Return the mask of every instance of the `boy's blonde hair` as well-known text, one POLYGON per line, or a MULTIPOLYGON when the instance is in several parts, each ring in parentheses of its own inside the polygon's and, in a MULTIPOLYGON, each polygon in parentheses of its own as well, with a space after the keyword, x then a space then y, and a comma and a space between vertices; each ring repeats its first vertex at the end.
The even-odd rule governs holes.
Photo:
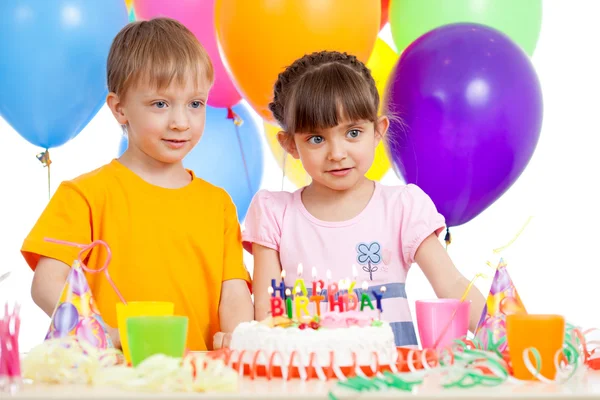
POLYGON ((111 46, 107 62, 107 82, 109 91, 114 93, 118 96, 124 98, 128 90, 141 82, 147 83, 160 90, 166 88, 175 80, 180 84, 186 84, 186 77, 194 76, 196 86, 199 86, 199 79, 205 78, 212 85, 214 78, 213 65, 206 51, 191 31, 177 21, 169 18, 156 18, 148 21, 139 21, 128 24, 117 34, 111 46))

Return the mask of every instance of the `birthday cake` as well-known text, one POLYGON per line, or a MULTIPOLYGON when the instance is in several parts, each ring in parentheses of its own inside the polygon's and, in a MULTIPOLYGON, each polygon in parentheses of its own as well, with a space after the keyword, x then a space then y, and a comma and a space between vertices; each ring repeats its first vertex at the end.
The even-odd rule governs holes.
POLYGON ((304 368, 311 367, 325 367, 335 370, 344 367, 387 365, 395 363, 398 356, 393 332, 389 324, 379 319, 381 311, 381 295, 372 290, 369 294, 364 284, 362 291, 353 291, 354 285, 344 281, 328 284, 326 292, 320 290, 325 287, 323 281, 314 280, 312 290, 309 295, 302 278, 298 278, 292 288, 286 288, 282 280, 278 286, 273 279, 269 292, 271 296, 271 315, 263 321, 254 321, 241 324, 233 331, 230 350, 237 355, 233 357, 238 363, 255 366, 276 366, 304 368))
POLYGON ((296 322, 285 317, 270 317, 262 322, 254 321, 240 324, 233 332, 230 349, 239 353, 243 363, 249 364, 253 363, 257 354, 261 353, 255 362, 264 365, 272 364, 307 367, 311 365, 346 367, 355 365, 388 364, 395 362, 397 355, 392 329, 388 323, 380 321, 362 312, 348 311, 350 312, 331 312, 304 322, 296 322))

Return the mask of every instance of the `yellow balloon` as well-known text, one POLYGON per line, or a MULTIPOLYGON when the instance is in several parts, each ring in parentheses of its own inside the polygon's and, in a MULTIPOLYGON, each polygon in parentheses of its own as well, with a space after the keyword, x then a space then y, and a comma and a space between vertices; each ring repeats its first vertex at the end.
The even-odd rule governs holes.
MULTIPOLYGON (((383 100, 389 77, 398 60, 398 56, 389 45, 378 37, 373 51, 367 63, 367 67, 370 69, 376 84, 377 89, 380 96, 380 104, 379 111, 382 112, 383 108, 383 100)), ((383 141, 378 146, 376 150, 375 159, 373 164, 366 175, 370 179, 378 181, 387 173, 391 166, 383 141)))
MULTIPOLYGON (((302 187, 310 184, 311 179, 304 169, 300 160, 295 159, 283 150, 277 139, 277 134, 281 129, 277 126, 264 121, 264 129, 268 145, 279 166, 285 171, 285 175, 292 183, 298 187, 302 187)), ((377 89, 381 99, 380 112, 382 111, 383 97, 388 79, 398 59, 398 55, 382 39, 378 38, 375 44, 374 49, 367 63, 367 67, 370 69, 376 83, 377 89)), ((370 179, 378 181, 387 173, 391 166, 384 144, 381 142, 377 147, 373 164, 366 175, 370 179)))
POLYGON ((379 38, 378 38, 376 42, 372 53, 366 65, 370 70, 375 81, 378 92, 380 96, 380 107, 379 111, 382 112, 383 99, 385 91, 390 75, 396 64, 399 57, 394 51, 386 42, 379 38))
POLYGON ((277 133, 282 130, 277 126, 264 121, 264 129, 267 142, 270 149, 280 168, 285 171, 285 175, 296 187, 303 187, 311 183, 311 178, 304 169, 300 160, 294 158, 282 148, 277 139, 277 133))
POLYGON ((133 0, 125 0, 125 5, 126 3, 127 10, 130 10, 132 6, 133 0))

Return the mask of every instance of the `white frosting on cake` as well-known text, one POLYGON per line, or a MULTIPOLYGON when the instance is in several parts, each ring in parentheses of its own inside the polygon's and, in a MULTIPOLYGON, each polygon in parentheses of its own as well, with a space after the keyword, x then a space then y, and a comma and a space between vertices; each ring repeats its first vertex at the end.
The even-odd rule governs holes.
MULTIPOLYGON (((297 352, 292 366, 309 366, 310 354, 314 352, 321 367, 326 367, 330 365, 330 352, 334 351, 334 365, 338 367, 352 366, 354 364, 352 353, 356 353, 356 364, 366 366, 375 364, 373 352, 377 353, 379 365, 387 365, 396 361, 397 354, 392 330, 388 323, 383 322, 378 326, 351 326, 336 328, 323 328, 316 330, 310 328, 302 329, 295 327, 286 328, 280 327, 270 327, 255 321, 240 324, 233 332, 230 348, 238 354, 244 351, 242 362, 246 364, 253 364, 256 352, 260 350, 263 354, 255 361, 259 365, 267 365, 274 351, 280 352, 281 358, 276 356, 273 360, 273 365, 280 366, 283 358, 284 367, 288 365, 293 351, 297 352)), ((233 356, 233 361, 238 362, 238 356, 233 356)))

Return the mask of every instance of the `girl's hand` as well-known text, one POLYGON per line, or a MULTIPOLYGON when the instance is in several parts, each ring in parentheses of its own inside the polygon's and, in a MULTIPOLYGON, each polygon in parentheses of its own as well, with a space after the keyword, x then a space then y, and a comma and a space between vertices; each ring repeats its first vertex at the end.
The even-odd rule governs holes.
POLYGON ((231 342, 231 333, 218 332, 214 335, 213 340, 213 350, 216 350, 229 347, 231 342))

